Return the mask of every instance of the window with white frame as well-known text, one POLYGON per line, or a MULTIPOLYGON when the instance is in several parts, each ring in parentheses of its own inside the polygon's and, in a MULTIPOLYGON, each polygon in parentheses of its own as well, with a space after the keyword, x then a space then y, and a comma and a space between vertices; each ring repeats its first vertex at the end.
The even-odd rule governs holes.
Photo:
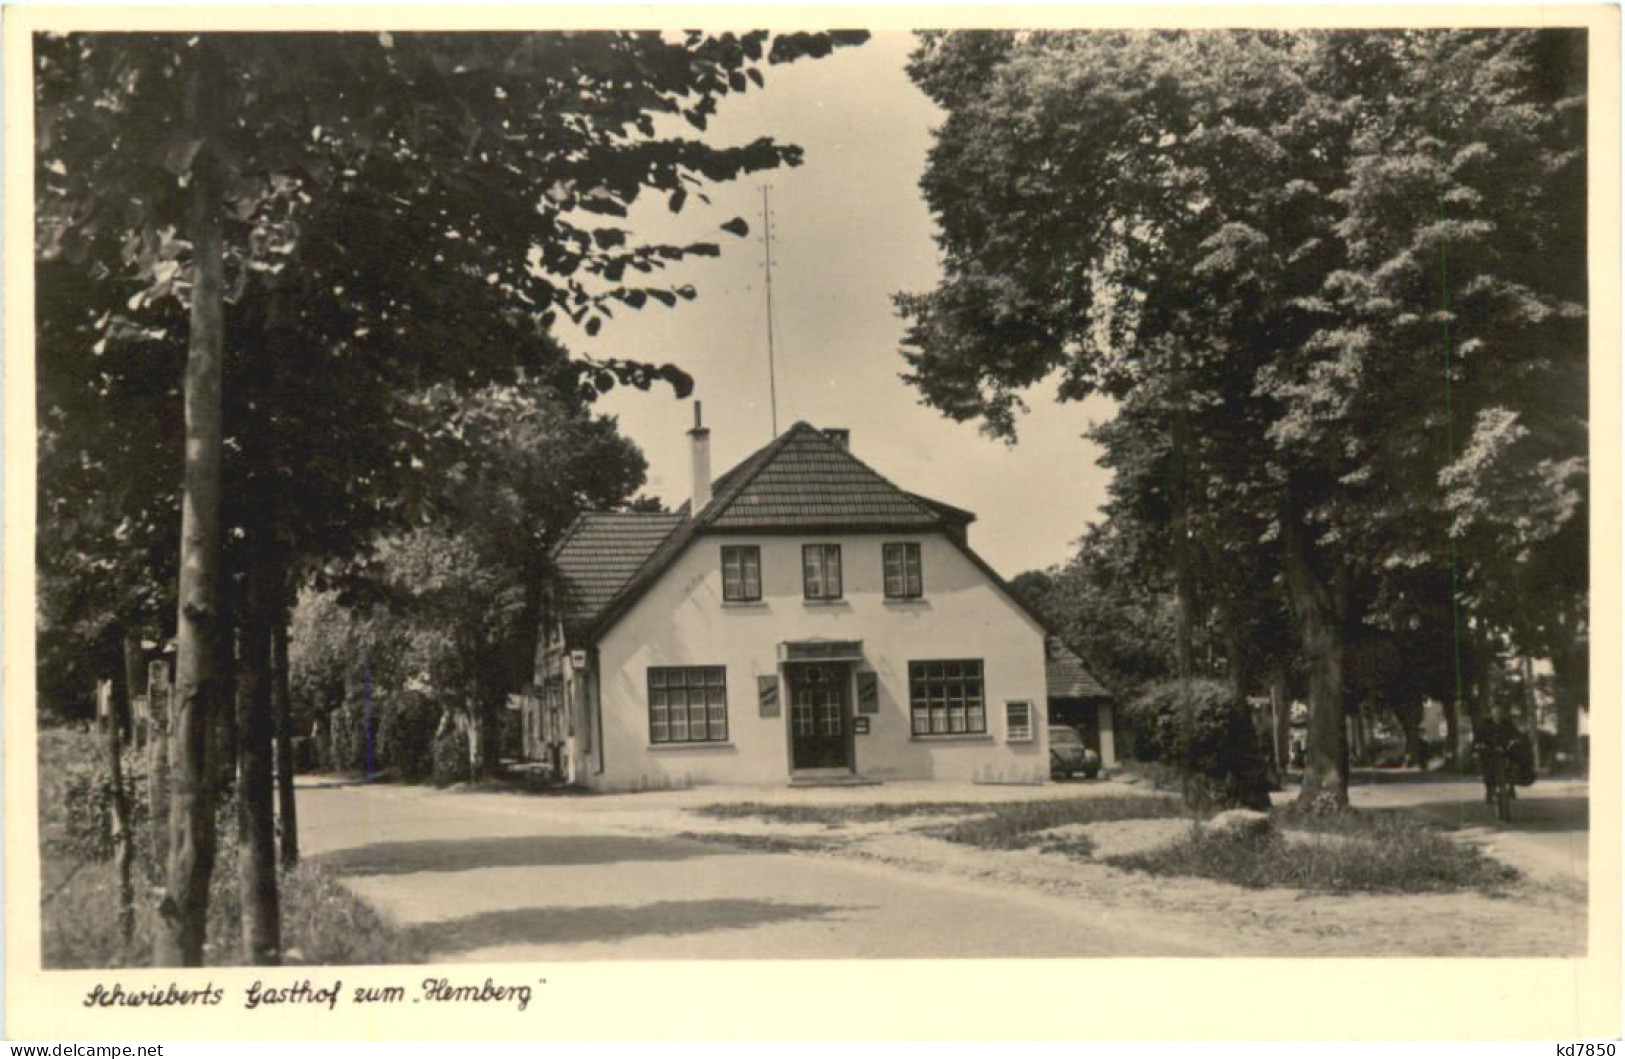
POLYGON ((656 744, 702 742, 726 742, 728 737, 725 666, 682 666, 678 667, 650 667, 648 671, 650 726, 650 742, 656 744))
POLYGON ((760 547, 755 546, 724 546, 722 550, 723 598, 725 602, 749 602, 758 601, 762 599, 760 547))
POLYGON ((1030 742, 1034 739, 1033 710, 1032 702, 1026 701, 1010 701, 1005 704, 1006 712, 1006 738, 1008 742, 1030 742))
POLYGON ((842 598, 841 546, 837 544, 811 544, 803 546, 804 588, 804 598, 808 600, 837 600, 842 598))
POLYGON ((920 599, 923 595, 923 583, 920 546, 917 542, 893 542, 884 544, 883 551, 884 594, 886 599, 920 599))
POLYGON ((911 728, 913 735, 981 734, 987 731, 983 689, 983 664, 981 659, 914 661, 909 662, 911 728))

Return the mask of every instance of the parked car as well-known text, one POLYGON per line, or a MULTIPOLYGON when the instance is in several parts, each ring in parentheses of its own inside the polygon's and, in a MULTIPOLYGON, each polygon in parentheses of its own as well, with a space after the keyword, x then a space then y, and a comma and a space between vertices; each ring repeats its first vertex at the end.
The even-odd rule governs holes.
POLYGON ((1081 775, 1091 780, 1098 775, 1101 767, 1101 759, 1098 753, 1087 747, 1077 730, 1068 726, 1051 724, 1048 729, 1052 778, 1058 779, 1081 775))

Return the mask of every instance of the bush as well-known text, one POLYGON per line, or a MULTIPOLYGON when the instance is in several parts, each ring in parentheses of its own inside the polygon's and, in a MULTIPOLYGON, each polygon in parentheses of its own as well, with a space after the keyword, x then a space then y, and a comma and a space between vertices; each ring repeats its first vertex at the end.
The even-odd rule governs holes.
POLYGON ((335 709, 329 716, 329 770, 343 773, 356 773, 375 771, 378 767, 376 744, 378 718, 376 708, 369 713, 360 703, 348 702, 335 709))
POLYGON ((433 749, 433 784, 444 787, 470 779, 469 747, 467 736, 459 727, 449 727, 435 739, 433 749))
MULTIPOLYGON (((111 831, 112 794, 103 737, 92 729, 42 729, 39 735, 40 819, 43 852, 76 861, 107 861, 114 855, 111 831)), ((150 825, 145 753, 125 744, 121 766, 128 800, 132 833, 137 841, 138 864, 143 863, 140 843, 150 825)))
POLYGON ((1171 760, 1177 728, 1177 703, 1173 691, 1179 686, 1174 682, 1151 684, 1127 705, 1124 716, 1135 759, 1145 763, 1161 763, 1171 760))
POLYGON ((434 778, 439 783, 437 734, 442 710, 431 699, 419 693, 407 692, 395 698, 373 704, 369 715, 361 703, 349 702, 333 710, 329 716, 328 761, 323 764, 332 771, 344 773, 365 773, 371 777, 388 769, 397 779, 412 782, 434 778))
POLYGON ((410 782, 420 781, 433 776, 435 768, 435 736, 440 719, 441 710, 422 694, 408 692, 381 710, 378 722, 378 767, 393 770, 399 779, 410 782))
POLYGON ((1235 806, 1269 809, 1269 780, 1247 704, 1236 701, 1228 685, 1208 680, 1162 682, 1148 686, 1130 706, 1127 714, 1134 729, 1136 750, 1143 760, 1165 763, 1178 771, 1185 800, 1193 809, 1206 810, 1235 806))
MULTIPOLYGON (((111 826, 113 794, 109 775, 103 767, 93 771, 74 775, 66 782, 64 806, 66 829, 61 838, 63 853, 85 860, 111 860, 114 855, 111 826)), ((129 776, 124 777, 130 818, 129 825, 133 834, 138 835, 146 829, 149 815, 145 784, 132 784, 129 776)))

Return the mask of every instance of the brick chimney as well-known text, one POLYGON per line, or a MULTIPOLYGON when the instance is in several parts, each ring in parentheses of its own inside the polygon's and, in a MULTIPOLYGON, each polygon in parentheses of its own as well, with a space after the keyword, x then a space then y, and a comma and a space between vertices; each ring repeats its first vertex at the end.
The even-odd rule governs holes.
POLYGON ((825 438, 844 451, 850 451, 850 430, 846 428, 823 428, 821 432, 825 438))
POLYGON ((702 425, 702 404, 696 399, 694 409, 694 427, 687 433, 691 440, 691 517, 696 516, 709 502, 712 496, 712 482, 709 453, 709 429, 702 425))

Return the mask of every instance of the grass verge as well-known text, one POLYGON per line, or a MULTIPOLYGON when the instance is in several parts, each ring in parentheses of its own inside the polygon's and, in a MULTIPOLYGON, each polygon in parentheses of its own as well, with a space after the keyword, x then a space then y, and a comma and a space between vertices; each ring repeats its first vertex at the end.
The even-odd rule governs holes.
POLYGON ((775 853, 824 851, 834 848, 835 843, 829 840, 799 836, 766 835, 730 832, 699 832, 685 831, 677 834, 677 838, 719 845, 724 845, 750 851, 775 853))
MULTIPOLYGON (((117 874, 104 838, 106 823, 98 796, 105 783, 104 765, 95 737, 87 731, 58 728, 40 732, 41 941, 43 966, 50 969, 135 967, 150 965, 162 871, 149 845, 150 831, 143 823, 135 828, 134 913, 130 939, 121 938, 117 874)), ((390 964, 423 962, 427 954, 410 936, 393 925, 318 865, 306 862, 279 877, 283 962, 292 965, 390 964)), ((209 966, 228 966, 240 963, 241 925, 234 818, 230 803, 218 806, 218 849, 212 876, 204 958, 209 966)), ((132 753, 127 763, 138 822, 146 820, 140 758, 132 753)))
POLYGON ((1400 817, 1348 813, 1317 819, 1309 840, 1290 838, 1277 831, 1251 836, 1195 830, 1170 844, 1153 850, 1103 859, 1113 867, 1155 875, 1204 877, 1248 888, 1284 888, 1319 892, 1418 893, 1468 890, 1497 891, 1521 878, 1517 871, 1413 821, 1400 817))
POLYGON ((770 823, 793 824, 816 824, 834 828, 856 823, 869 823, 924 816, 963 815, 985 812, 993 808, 995 803, 938 802, 900 803, 877 803, 854 805, 810 805, 740 802, 711 804, 688 810, 699 816, 720 820, 759 819, 770 823))
MULTIPOLYGON (((1114 796, 1076 799, 1053 799, 1002 803, 985 806, 986 813, 933 831, 936 836, 952 842, 990 849, 1016 849, 1042 844, 1039 832, 1067 825, 1129 820, 1175 818, 1190 815, 1179 799, 1167 797, 1114 796)), ((1086 841, 1080 835, 1078 839, 1051 843, 1051 847, 1070 846, 1066 851, 1074 855, 1086 854, 1086 841)))
MULTIPOLYGON (((42 965, 50 969, 135 967, 150 965, 159 894, 150 883, 137 893, 133 932, 128 943, 119 936, 116 872, 109 862, 86 862, 76 870, 60 861, 45 865, 46 901, 42 909, 42 965)), ((317 865, 304 863, 279 877, 284 965, 400 964, 422 962, 428 954, 410 938, 317 865)), ((227 855, 218 859, 211 888, 205 961, 208 966, 230 966, 240 964, 241 922, 234 857, 227 855)))

